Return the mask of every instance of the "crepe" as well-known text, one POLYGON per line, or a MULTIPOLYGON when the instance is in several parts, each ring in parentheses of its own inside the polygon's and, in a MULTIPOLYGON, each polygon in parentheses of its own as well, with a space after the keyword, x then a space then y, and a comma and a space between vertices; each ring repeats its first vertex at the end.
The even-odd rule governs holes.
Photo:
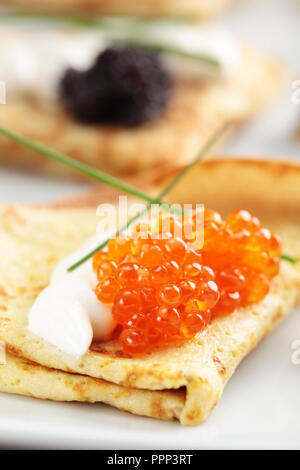
MULTIPOLYGON (((218 402, 226 384, 240 362, 265 336, 275 325, 298 305, 300 298, 300 265, 282 261, 280 273, 272 282, 271 291, 262 302, 236 311, 232 314, 215 320, 202 332, 182 346, 165 349, 139 358, 125 358, 116 342, 93 344, 89 352, 79 359, 64 353, 27 330, 27 312, 41 290, 47 285, 53 267, 59 259, 76 249, 86 237, 93 233, 96 223, 95 206, 101 199, 98 190, 79 202, 82 207, 73 207, 76 201, 54 208, 37 208, 18 205, 2 205, 0 209, 0 251, 1 255, 0 274, 1 283, 0 298, 0 338, 5 342, 9 353, 28 359, 54 370, 43 368, 8 357, 8 365, 0 368, 0 390, 59 400, 102 401, 138 414, 166 419, 178 418, 182 424, 192 425, 204 422, 218 402), (104 380, 100 382, 91 377, 104 380), (32 372, 34 379, 29 379, 32 372)), ((243 160, 216 160, 202 163, 185 177, 170 196, 173 202, 203 202, 225 214, 234 208, 241 207, 254 211, 266 225, 282 235, 285 253, 300 257, 300 165, 291 163, 243 160)))
POLYGON ((7 354, 6 359, 6 364, 0 364, 0 392, 19 394, 41 399, 48 399, 56 401, 72 401, 93 403, 100 402, 116 407, 133 414, 168 420, 180 417, 185 401, 185 391, 157 391, 133 389, 102 380, 43 367, 33 362, 7 354))
POLYGON ((218 13, 226 7, 232 4, 234 0, 140 0, 50 0, 41 2, 38 0, 2 0, 0 3, 38 11, 57 12, 71 12, 84 11, 88 13, 127 15, 142 15, 157 16, 161 15, 172 16, 182 15, 187 16, 207 17, 218 13))
MULTIPOLYGON (((168 107, 161 117, 146 125, 132 129, 98 126, 86 126, 75 121, 59 107, 45 108, 27 99, 8 99, 5 106, 0 107, 0 125, 10 128, 16 132, 43 143, 92 166, 120 176, 138 175, 141 181, 154 181, 159 176, 186 165, 197 153, 207 140, 225 121, 232 120, 236 124, 246 120, 260 111, 275 95, 282 80, 282 70, 280 65, 255 51, 245 48, 243 52, 240 69, 230 78, 210 79, 200 83, 198 80, 177 82, 174 87, 168 107)), ((35 153, 5 138, 0 137, 0 163, 41 171, 51 174, 76 178, 83 178, 79 173, 35 153)))

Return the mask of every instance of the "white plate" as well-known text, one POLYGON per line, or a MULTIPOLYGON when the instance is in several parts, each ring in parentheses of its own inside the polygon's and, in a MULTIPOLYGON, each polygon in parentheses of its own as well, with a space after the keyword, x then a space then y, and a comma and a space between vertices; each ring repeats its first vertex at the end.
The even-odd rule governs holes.
MULTIPOLYGON (((193 428, 182 427, 177 422, 169 423, 151 419, 136 417, 103 405, 67 404, 47 402, 18 396, 0 395, 0 447, 63 448, 144 449, 271 448, 300 448, 300 366, 292 363, 292 342, 300 337, 300 310, 298 310, 268 337, 241 365, 229 383, 219 404, 208 421, 203 425, 193 428)), ((226 148, 225 154, 300 156, 300 147, 291 137, 296 124, 296 119, 300 114, 300 107, 291 105, 291 84, 294 79, 300 79, 299 46, 300 4, 299 0, 248 0, 239 4, 227 17, 235 29, 254 41, 286 58, 292 68, 282 98, 259 118, 245 128, 226 148)), ((45 201, 80 191, 85 186, 67 183, 1 169, 0 174, 0 201, 45 201)))

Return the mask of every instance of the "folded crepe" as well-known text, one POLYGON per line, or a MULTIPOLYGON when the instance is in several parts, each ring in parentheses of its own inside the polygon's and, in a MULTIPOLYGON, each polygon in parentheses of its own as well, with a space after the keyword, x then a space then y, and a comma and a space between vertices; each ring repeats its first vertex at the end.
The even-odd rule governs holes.
POLYGON ((1 4, 20 7, 20 8, 38 11, 55 12, 80 12, 95 13, 113 15, 138 15, 157 16, 161 15, 172 16, 193 16, 202 18, 214 15, 220 12, 228 6, 232 4, 234 0, 160 0, 159 2, 156 0, 65 0, 48 0, 41 2, 38 0, 1 0, 1 4))
MULTIPOLYGON (((241 56, 237 70, 229 76, 222 76, 203 79, 176 79, 166 108, 159 117, 146 124, 132 128, 95 125, 84 125, 67 113, 59 100, 48 106, 26 93, 15 95, 9 92, 9 84, 14 82, 14 75, 7 83, 8 94, 6 106, 0 106, 0 124, 17 132, 97 168, 118 175, 138 175, 142 181, 154 181, 159 176, 186 165, 223 123, 231 120, 237 125, 255 115, 267 105, 276 94, 282 81, 282 70, 281 65, 257 51, 247 47, 241 47, 241 56)), ((0 137, 0 163, 44 172, 55 175, 82 178, 77 172, 41 157, 13 142, 0 137)), ((36 86, 44 88, 47 84, 47 76, 43 76, 36 86)), ((6 41, 5 32, 0 31, 0 44, 6 41)), ((16 32, 16 36, 22 43, 22 34, 16 32)))
MULTIPOLYGON (((27 313, 42 289, 47 286, 54 266, 63 257, 78 248, 83 241, 94 232, 96 223, 95 206, 102 201, 98 188, 92 195, 54 207, 26 207, 22 205, 1 205, 0 210, 0 280, 0 339, 6 343, 8 354, 7 363, 0 366, 0 390, 51 400, 101 402, 138 414, 166 419, 179 419, 182 424, 192 425, 204 422, 218 402, 226 384, 240 362, 265 336, 275 325, 293 310, 300 300, 300 265, 282 261, 279 275, 273 280, 270 293, 259 303, 240 309, 222 318, 217 318, 204 330, 183 345, 165 349, 137 358, 124 357, 117 342, 93 343, 88 353, 79 358, 66 354, 27 330, 27 313)), ((186 176, 170 195, 170 201, 185 203, 203 203, 225 214, 238 207, 248 209, 260 217, 264 224, 281 235, 285 253, 300 257, 300 166, 294 163, 274 161, 234 160, 213 160, 201 164, 186 176)))

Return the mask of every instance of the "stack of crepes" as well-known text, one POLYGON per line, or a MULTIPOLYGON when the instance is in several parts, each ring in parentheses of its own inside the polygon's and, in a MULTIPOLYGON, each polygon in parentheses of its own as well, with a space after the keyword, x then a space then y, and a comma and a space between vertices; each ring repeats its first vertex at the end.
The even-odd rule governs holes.
MULTIPOLYGON (((8 361, 0 366, 0 391, 21 394, 37 398, 64 401, 102 402, 135 414, 169 420, 178 419, 182 424, 191 425, 201 423, 208 417, 219 400, 226 384, 240 362, 265 336, 277 323, 293 310, 300 300, 300 265, 281 260, 280 274, 272 281, 271 291, 262 301, 215 320, 203 331, 182 345, 135 358, 122 357, 115 343, 94 343, 88 353, 80 357, 69 356, 27 330, 27 314, 37 296, 48 284, 53 267, 59 260, 78 248, 86 238, 94 233, 97 221, 95 206, 110 198, 98 189, 84 197, 50 207, 27 207, 20 205, 2 205, 0 209, 0 339, 6 343, 8 361)), ((221 159, 208 161, 197 166, 170 193, 170 201, 184 203, 202 203, 225 214, 239 207, 250 210, 261 219, 265 226, 280 234, 285 253, 300 258, 300 167, 294 163, 245 159, 221 159)))

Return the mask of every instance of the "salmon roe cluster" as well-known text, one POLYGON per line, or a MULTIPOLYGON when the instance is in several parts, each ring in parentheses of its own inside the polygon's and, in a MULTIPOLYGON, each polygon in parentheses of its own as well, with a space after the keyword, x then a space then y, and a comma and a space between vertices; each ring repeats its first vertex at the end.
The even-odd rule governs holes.
POLYGON ((156 230, 145 224, 137 225, 130 236, 119 236, 110 240, 106 251, 100 251, 93 256, 93 268, 99 280, 95 291, 99 301, 112 306, 112 314, 118 326, 117 330, 123 351, 130 356, 140 355, 159 348, 175 344, 192 337, 205 328, 213 318, 231 313, 237 308, 261 301, 269 291, 272 278, 278 273, 281 253, 281 242, 278 236, 262 227, 258 219, 245 210, 235 210, 224 221, 219 213, 205 208, 200 227, 196 214, 179 216, 169 215, 160 215, 156 230), (194 241, 201 230, 204 235, 204 243, 198 246, 194 241), (182 237, 176 236, 180 232, 182 237))

